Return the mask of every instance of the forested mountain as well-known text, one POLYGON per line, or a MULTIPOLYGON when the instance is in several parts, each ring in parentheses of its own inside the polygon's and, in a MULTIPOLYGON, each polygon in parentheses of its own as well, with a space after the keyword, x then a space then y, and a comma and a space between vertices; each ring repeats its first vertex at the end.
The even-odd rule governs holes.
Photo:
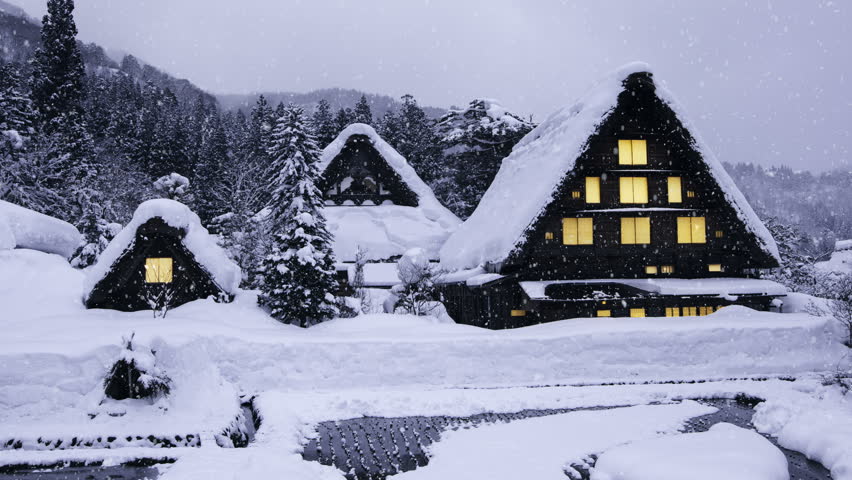
MULTIPOLYGON (((390 111, 397 110, 401 107, 401 101, 386 95, 365 93, 354 89, 327 88, 314 90, 306 93, 284 92, 265 92, 261 94, 272 104, 285 103, 291 103, 301 106, 310 112, 316 107, 320 100, 326 100, 333 111, 348 108, 353 108, 364 95, 374 115, 378 118, 390 111)), ((254 106, 259 94, 221 94, 217 96, 223 110, 247 110, 254 106)), ((439 108, 424 106, 423 109, 429 118, 437 118, 444 114, 447 110, 439 108)))

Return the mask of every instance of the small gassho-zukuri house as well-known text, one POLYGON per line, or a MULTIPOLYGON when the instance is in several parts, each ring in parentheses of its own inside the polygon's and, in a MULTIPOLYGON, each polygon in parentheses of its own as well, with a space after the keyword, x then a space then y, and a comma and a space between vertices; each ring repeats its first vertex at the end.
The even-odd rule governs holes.
POLYGON ((777 283, 756 278, 760 270, 777 267, 779 256, 774 240, 721 165, 697 135, 671 94, 656 83, 646 64, 631 64, 614 73, 573 105, 561 109, 525 137, 504 161, 495 179, 472 216, 448 239, 441 251, 442 266, 457 273, 447 275, 441 293, 449 314, 458 322, 494 328, 509 328, 576 317, 700 316, 734 303, 763 311, 780 305, 786 290, 777 283))
POLYGON ((364 124, 352 124, 345 129, 324 149, 319 165, 322 176, 318 186, 324 195, 328 228, 333 237, 333 249, 337 260, 338 278, 344 291, 354 275, 354 265, 359 249, 364 253, 364 287, 387 288, 399 283, 395 261, 411 248, 421 247, 433 261, 438 261, 441 246, 462 221, 439 202, 432 191, 415 172, 406 159, 378 135, 371 126, 364 124))
POLYGON ((202 225, 198 216, 186 206, 173 200, 158 199, 145 202, 139 206, 130 222, 109 244, 87 275, 84 296, 86 307, 130 311, 150 309, 155 305, 162 309, 164 301, 172 308, 194 300, 212 297, 218 301, 231 301, 241 281, 241 272, 202 225))

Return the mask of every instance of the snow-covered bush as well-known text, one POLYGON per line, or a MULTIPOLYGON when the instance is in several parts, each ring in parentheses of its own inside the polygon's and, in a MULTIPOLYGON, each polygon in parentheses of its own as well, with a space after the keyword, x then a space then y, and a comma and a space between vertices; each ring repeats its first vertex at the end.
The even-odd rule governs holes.
POLYGON ((131 337, 122 339, 123 349, 104 380, 104 389, 106 397, 114 400, 137 399, 153 399, 168 395, 171 389, 171 379, 157 366, 155 352, 146 346, 133 343, 134 335, 129 336, 131 337))
POLYGON ((414 248, 407 251, 400 259, 397 264, 398 276, 402 283, 393 287, 392 292, 396 296, 395 311, 416 315, 427 315, 435 308, 434 283, 437 273, 430 263, 428 256, 422 248, 414 248))
POLYGON ((178 201, 185 204, 190 203, 190 182, 188 178, 176 173, 171 174, 158 178, 153 185, 154 191, 162 198, 166 198, 178 201))

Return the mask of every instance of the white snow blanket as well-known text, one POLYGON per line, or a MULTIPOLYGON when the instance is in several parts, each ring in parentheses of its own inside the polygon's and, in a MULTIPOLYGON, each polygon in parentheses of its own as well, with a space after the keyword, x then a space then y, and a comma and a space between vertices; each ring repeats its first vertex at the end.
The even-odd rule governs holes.
POLYGON ((66 222, 5 201, 0 200, 0 250, 16 248, 31 249, 62 256, 67 259, 71 257, 82 242, 83 238, 74 226, 66 222))
MULTIPOLYGON (((441 262, 450 270, 470 268, 490 262, 495 263, 506 259, 518 245, 522 243, 528 227, 535 222, 552 199, 558 186, 574 167, 576 161, 586 148, 588 139, 616 108, 618 95, 624 90, 623 82, 631 73, 652 72, 647 64, 637 62, 626 65, 608 76, 575 103, 557 111, 520 141, 502 164, 494 180, 471 217, 451 236, 441 250, 441 262)), ((656 82, 656 93, 676 114, 695 139, 695 148, 701 155, 725 196, 749 231, 756 236, 761 247, 770 255, 779 259, 777 246, 773 238, 723 167, 703 141, 675 98, 660 82, 656 82)))
POLYGON ((84 293, 87 297, 98 282, 102 280, 110 270, 113 264, 134 244, 137 228, 154 218, 159 218, 172 227, 186 231, 182 244, 191 252, 200 265, 210 274, 217 285, 225 291, 231 293, 235 293, 241 280, 241 270, 217 243, 215 238, 203 227, 198 216, 185 205, 176 201, 167 199, 154 199, 142 203, 137 209, 128 225, 115 237, 101 254, 96 265, 89 270, 84 286, 84 293))
POLYGON ((786 457, 779 449, 759 434, 727 423, 720 423, 713 426, 706 432, 683 434, 632 443, 605 451, 598 459, 592 474, 591 480, 749 480, 790 480, 786 457))
POLYGON ((440 217, 429 217, 427 211, 421 208, 395 205, 382 205, 378 206, 326 206, 324 210, 329 231, 333 237, 333 250, 338 261, 353 262, 359 247, 366 251, 367 260, 382 260, 401 255, 412 248, 423 248, 432 260, 438 260, 440 248, 460 222, 440 217))
POLYGON ((829 259, 823 262, 817 262, 814 267, 820 272, 834 276, 840 276, 852 274, 852 240, 844 240, 836 242, 834 251, 829 259))
POLYGON ((340 153, 352 135, 365 135, 389 166, 399 175, 402 180, 417 196, 418 207, 389 205, 373 206, 326 206, 325 212, 329 228, 334 237, 334 250, 337 260, 347 262, 354 261, 358 245, 367 250, 369 260, 381 260, 400 255, 411 248, 420 247, 427 251, 432 259, 437 260, 440 247, 461 222, 457 217, 439 202, 432 191, 422 180, 404 157, 391 146, 369 125, 357 123, 347 127, 324 149, 318 166, 322 173, 340 153))
POLYGON ((706 295, 729 296, 752 294, 781 296, 787 294, 787 289, 783 285, 769 280, 740 278, 713 278, 691 279, 665 278, 650 278, 646 279, 602 279, 580 280, 550 281, 525 281, 520 284, 525 293, 532 299, 547 299, 545 292, 547 286, 557 284, 617 283, 641 289, 645 291, 662 295, 706 295))

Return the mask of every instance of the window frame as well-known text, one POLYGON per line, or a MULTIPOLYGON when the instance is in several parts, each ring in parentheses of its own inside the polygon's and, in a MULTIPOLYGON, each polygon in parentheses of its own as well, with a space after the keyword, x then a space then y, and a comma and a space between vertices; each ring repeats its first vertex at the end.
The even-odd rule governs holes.
POLYGON ((682 177, 678 176, 669 176, 667 180, 667 185, 668 203, 683 203, 682 186, 682 177))
POLYGON ((677 229, 677 244, 707 244, 706 225, 706 217, 696 217, 677 217, 677 229))
POLYGON ((601 203, 601 177, 586 177, 585 180, 585 200, 587 204, 597 204, 601 203))
POLYGON ((620 245, 651 245, 651 226, 650 217, 621 217, 621 227, 620 245), (645 229, 640 229, 640 224, 648 227, 645 229), (640 236, 640 232, 647 235, 640 236))
POLYGON ((149 284, 170 284, 174 282, 174 259, 171 257, 146 257, 144 265, 144 283, 149 284), (167 265, 165 269, 163 265, 167 265))
POLYGON ((594 221, 592 217, 567 217, 562 219, 562 245, 573 246, 594 245, 594 221))
POLYGON ((647 144, 647 140, 643 139, 618 139, 618 165, 648 165, 647 144), (636 151, 641 152, 638 156, 636 151))
POLYGON ((649 203, 648 177, 634 177, 626 176, 619 178, 619 203, 628 204, 644 205, 649 203))

